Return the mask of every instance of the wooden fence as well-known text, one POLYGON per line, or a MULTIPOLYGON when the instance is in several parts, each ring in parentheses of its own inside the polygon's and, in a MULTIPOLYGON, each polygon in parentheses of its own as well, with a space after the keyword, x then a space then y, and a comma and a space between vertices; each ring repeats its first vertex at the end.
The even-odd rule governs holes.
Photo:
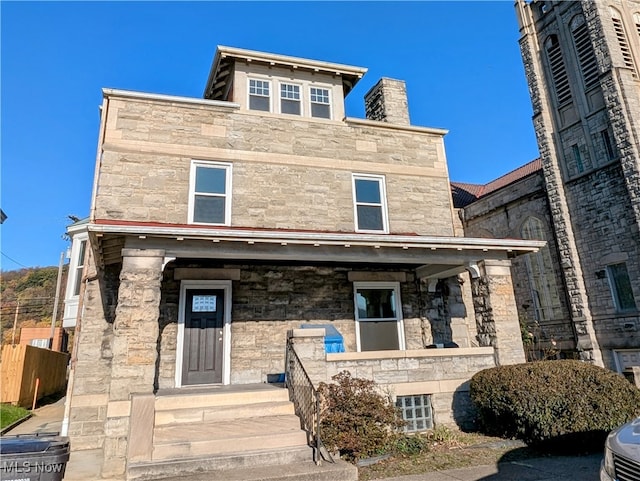
POLYGON ((3 347, 0 367, 0 402, 13 404, 25 407, 31 407, 36 393, 37 384, 37 399, 62 391, 65 387, 67 380, 67 366, 69 358, 68 354, 27 345, 8 345, 3 347))

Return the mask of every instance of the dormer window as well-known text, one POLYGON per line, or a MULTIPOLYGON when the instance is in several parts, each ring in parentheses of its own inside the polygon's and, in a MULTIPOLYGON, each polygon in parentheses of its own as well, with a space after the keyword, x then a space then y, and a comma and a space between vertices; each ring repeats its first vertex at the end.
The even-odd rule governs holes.
POLYGON ((282 83, 280 86, 280 101, 281 113, 297 115, 301 115, 301 103, 300 86, 294 84, 282 83))
POLYGON ((331 119, 331 114, 330 95, 329 90, 324 88, 310 87, 311 116, 313 117, 331 119))
POLYGON ((251 79, 249 81, 249 107, 251 110, 270 111, 270 82, 265 80, 251 79))

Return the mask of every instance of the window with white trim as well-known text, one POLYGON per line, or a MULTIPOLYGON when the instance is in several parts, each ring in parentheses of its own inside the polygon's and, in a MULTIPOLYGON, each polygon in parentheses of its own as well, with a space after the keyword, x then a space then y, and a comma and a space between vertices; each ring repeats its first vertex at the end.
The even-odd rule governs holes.
POLYGON ((310 87, 310 91, 311 117, 331 119, 331 108, 330 93, 329 89, 316 87, 310 87))
POLYGON ((357 347, 359 351, 396 350, 404 350, 405 347, 399 282, 355 282, 354 287, 354 293, 357 347))
POLYGON ((280 109, 281 113, 296 115, 301 115, 301 103, 300 86, 295 84, 281 83, 280 86, 280 109))
POLYGON ((86 256, 86 252, 87 240, 82 240, 80 243, 74 268, 73 292, 73 296, 77 296, 80 294, 80 290, 81 284, 85 261, 86 256))
POLYGON ((191 169, 190 190, 189 222, 194 223, 218 225, 230 225, 231 205, 231 164, 213 162, 193 161, 191 169))
POLYGON ((386 198, 385 180, 384 176, 361 174, 353 174, 353 189, 356 232, 388 233, 388 224, 386 198))
POLYGON ((49 343, 50 339, 48 338, 42 338, 38 339, 34 339, 30 340, 29 345, 40 348, 47 349, 49 348, 49 343))
POLYGON ((249 79, 249 109, 269 112, 271 110, 270 103, 270 82, 267 80, 249 79))
POLYGON ((636 306, 630 279, 627 268, 626 263, 622 263, 607 265, 607 274, 616 310, 620 312, 636 310, 636 306))
POLYGON ((403 419, 406 423, 404 427, 404 432, 418 432, 428 430, 433 428, 433 423, 431 401, 431 395, 422 394, 420 395, 398 396, 396 399, 396 406, 401 412, 403 419))

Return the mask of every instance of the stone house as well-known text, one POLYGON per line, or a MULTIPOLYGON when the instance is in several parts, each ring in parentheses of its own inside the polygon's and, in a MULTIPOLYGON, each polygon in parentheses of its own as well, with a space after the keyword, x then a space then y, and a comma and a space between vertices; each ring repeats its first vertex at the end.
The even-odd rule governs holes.
POLYGON ((528 2, 518 0, 515 5, 521 31, 520 46, 532 102, 534 126, 541 158, 483 186, 455 183, 451 187, 458 207, 462 209, 465 236, 516 237, 546 240, 549 244, 536 253, 515 260, 513 270, 514 284, 520 317, 539 335, 541 351, 579 357, 625 374, 640 384, 640 93, 640 2, 636 0, 586 1, 548 1, 528 2))
MULTIPOLYGON (((345 118, 344 99, 366 72, 365 68, 218 46, 202 99, 105 89, 90 217, 77 231, 87 235, 78 303, 77 344, 69 388, 69 417, 65 419, 74 449, 99 449, 104 477, 149 479, 171 471, 235 469, 249 461, 263 465, 286 462, 272 451, 299 449, 300 422, 292 428, 272 403, 289 404, 287 392, 278 383, 285 372, 289 387, 302 372, 314 386, 343 370, 376 381, 396 398, 413 430, 469 421, 468 379, 485 367, 525 361, 509 267, 515 256, 539 251, 544 241, 464 237, 452 204, 444 145, 445 130, 410 125, 404 82, 383 77, 365 96, 366 119, 345 118), (238 434, 251 425, 252 435, 238 434)), ((292 394, 297 415, 312 408, 292 394)))

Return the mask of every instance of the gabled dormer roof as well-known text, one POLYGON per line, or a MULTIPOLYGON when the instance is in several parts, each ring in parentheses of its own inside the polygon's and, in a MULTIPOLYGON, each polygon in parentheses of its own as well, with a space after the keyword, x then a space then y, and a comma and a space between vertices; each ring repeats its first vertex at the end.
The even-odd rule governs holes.
POLYGON ((263 65, 285 67, 290 69, 341 76, 345 96, 352 90, 355 85, 363 76, 367 72, 366 68, 352 66, 315 60, 300 58, 223 46, 218 45, 204 93, 204 98, 212 100, 225 100, 228 83, 233 71, 233 64, 238 61, 255 63, 263 65))

